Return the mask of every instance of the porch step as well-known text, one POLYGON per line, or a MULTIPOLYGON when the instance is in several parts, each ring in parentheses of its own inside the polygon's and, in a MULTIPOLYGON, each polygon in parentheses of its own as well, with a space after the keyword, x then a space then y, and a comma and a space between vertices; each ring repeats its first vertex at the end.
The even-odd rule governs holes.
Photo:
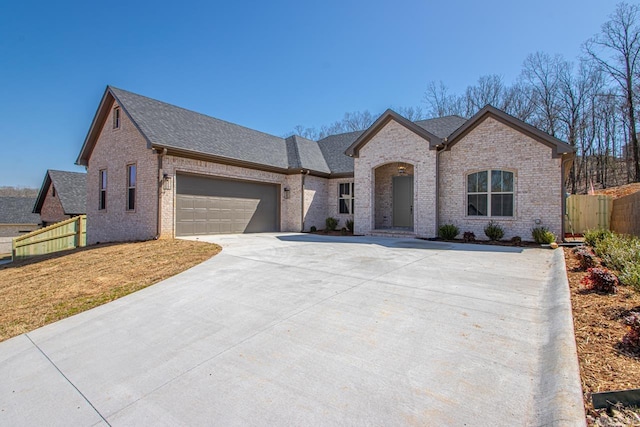
POLYGON ((395 229, 375 229, 377 230, 372 230, 366 234, 367 236, 378 237, 406 238, 415 238, 416 236, 414 231, 395 229))

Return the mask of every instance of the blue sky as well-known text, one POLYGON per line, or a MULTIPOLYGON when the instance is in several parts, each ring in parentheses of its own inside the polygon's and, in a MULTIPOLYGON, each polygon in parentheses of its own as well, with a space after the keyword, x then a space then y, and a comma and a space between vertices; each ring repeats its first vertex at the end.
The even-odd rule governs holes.
POLYGON ((581 54, 581 43, 596 33, 614 10, 616 2, 605 0, 538 0, 532 3, 508 0, 463 1, 459 0, 437 1, 279 1, 138 1, 118 2, 21 0, 0 2, 0 186, 40 187, 47 169, 84 170, 74 164, 103 93, 108 84, 272 134, 280 136, 292 130, 294 126, 317 127, 341 119, 345 112, 368 110, 376 114, 391 106, 420 106, 428 82, 441 80, 454 92, 460 92, 484 74, 500 74, 508 84, 516 78, 527 54, 540 51, 574 60, 581 54))

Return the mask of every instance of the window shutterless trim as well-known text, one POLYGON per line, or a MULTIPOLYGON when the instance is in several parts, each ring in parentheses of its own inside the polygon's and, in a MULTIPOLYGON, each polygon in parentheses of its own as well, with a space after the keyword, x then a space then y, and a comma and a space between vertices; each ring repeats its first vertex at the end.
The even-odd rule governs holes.
POLYGON ((137 164, 134 162, 126 164, 126 203, 125 210, 129 212, 135 212, 137 203, 137 164), (131 181, 131 169, 134 173, 133 180, 133 184, 131 181))
POLYGON ((98 210, 102 211, 106 210, 107 206, 107 196, 108 178, 107 169, 106 168, 102 169, 99 169, 98 179, 99 181, 98 186, 99 190, 98 195, 98 210))
POLYGON ((471 171, 465 174, 465 198, 464 202, 465 218, 470 219, 476 219, 493 218, 497 220, 503 219, 505 220, 514 219, 516 216, 516 200, 515 196, 516 192, 516 171, 507 169, 483 169, 471 171), (512 176, 512 191, 492 191, 492 172, 510 173, 512 176), (493 210, 492 195, 511 195, 511 215, 494 215, 493 210), (486 209, 487 211, 485 215, 469 215, 469 196, 484 196, 486 201, 486 209), (477 191, 473 192, 469 191, 469 176, 482 173, 486 173, 487 178, 486 185, 487 186, 486 191, 477 191))
POLYGON ((343 182, 338 184, 338 206, 337 213, 343 215, 354 215, 354 199, 355 201, 354 192, 354 182, 343 182), (345 204, 349 212, 342 212, 342 201, 345 200, 345 204), (345 188, 349 191, 344 193, 341 190, 343 185, 348 186, 345 188))
POLYGON ((121 124, 121 113, 120 108, 121 107, 117 106, 113 108, 113 129, 119 129, 121 124))

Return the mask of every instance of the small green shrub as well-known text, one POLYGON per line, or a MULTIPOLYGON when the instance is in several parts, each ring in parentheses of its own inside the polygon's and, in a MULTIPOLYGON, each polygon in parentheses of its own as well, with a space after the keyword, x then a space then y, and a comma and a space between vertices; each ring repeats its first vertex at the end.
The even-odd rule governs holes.
POLYGON ((607 237, 611 237, 614 235, 611 231, 602 229, 596 229, 594 230, 589 230, 584 233, 584 239, 586 244, 592 247, 596 247, 597 243, 607 237))
POLYGON ((596 259, 595 255, 589 248, 585 247, 579 247, 574 249, 574 252, 580 263, 580 269, 585 270, 592 268, 596 266, 596 259))
POLYGON ((311 226, 310 228, 310 232, 314 233, 318 231, 317 230, 316 226, 311 226))
POLYGON ((484 230, 485 235, 491 240, 494 241, 501 240, 504 235, 504 229, 498 224, 492 221, 490 221, 484 230))
POLYGON ((459 228, 452 224, 446 224, 439 227, 438 233, 439 237, 445 240, 453 240, 459 233, 459 228))
POLYGON ((349 230, 347 231, 353 232, 354 228, 354 221, 350 219, 347 219, 345 223, 346 227, 349 230))
POLYGON ((476 240, 476 238, 475 233, 474 233, 470 231, 467 231, 463 233, 463 238, 464 242, 472 242, 476 240))
POLYGON ((611 271, 605 268, 600 267, 588 268, 589 275, 585 276, 580 282, 586 289, 605 294, 616 293, 619 282, 618 277, 611 271))
POLYGON ((622 345, 628 350, 635 353, 640 351, 640 313, 636 312, 632 312, 624 318, 624 323, 627 327, 628 332, 623 336, 622 341, 622 345))
POLYGON ((640 239, 635 237, 611 234, 604 237, 595 244, 594 251, 602 260, 603 264, 610 268, 620 271, 624 270, 626 266, 640 263, 640 239))
POLYGON ((347 228, 346 227, 342 227, 341 230, 341 235, 345 236, 346 235, 348 234, 347 228))
POLYGON ((540 226, 542 227, 536 227, 532 229, 532 236, 535 242, 539 244, 548 244, 552 243, 556 241, 556 236, 550 231, 546 227, 540 226))
POLYGON ((520 246, 522 243, 522 238, 519 236, 513 236, 511 239, 511 243, 515 245, 516 246, 520 246))
POLYGON ((332 217, 329 217, 325 219, 326 230, 331 231, 335 231, 336 228, 338 224, 338 220, 337 219, 332 217))

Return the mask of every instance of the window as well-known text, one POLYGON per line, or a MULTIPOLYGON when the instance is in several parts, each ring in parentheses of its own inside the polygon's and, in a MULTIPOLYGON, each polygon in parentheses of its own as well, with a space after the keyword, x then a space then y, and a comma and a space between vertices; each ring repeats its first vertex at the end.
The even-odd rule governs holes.
POLYGON ((107 170, 99 170, 99 205, 97 209, 102 210, 106 209, 106 199, 107 177, 107 170))
POLYGON ((128 164, 127 167, 127 210, 135 210, 136 183, 137 175, 136 168, 136 164, 128 164))
POLYGON ((498 170, 488 170, 474 173, 467 175, 467 216, 474 216, 508 217, 513 216, 514 208, 514 179, 513 172, 498 170))
POLYGON ((115 107, 113 113, 113 127, 114 129, 118 129, 120 126, 120 109, 119 107, 115 107))
POLYGON ((339 192, 338 196, 339 206, 339 214, 353 214, 354 210, 354 183, 339 183, 339 192))
POLYGON ((55 186, 52 185, 52 197, 56 197, 56 193, 55 186))

